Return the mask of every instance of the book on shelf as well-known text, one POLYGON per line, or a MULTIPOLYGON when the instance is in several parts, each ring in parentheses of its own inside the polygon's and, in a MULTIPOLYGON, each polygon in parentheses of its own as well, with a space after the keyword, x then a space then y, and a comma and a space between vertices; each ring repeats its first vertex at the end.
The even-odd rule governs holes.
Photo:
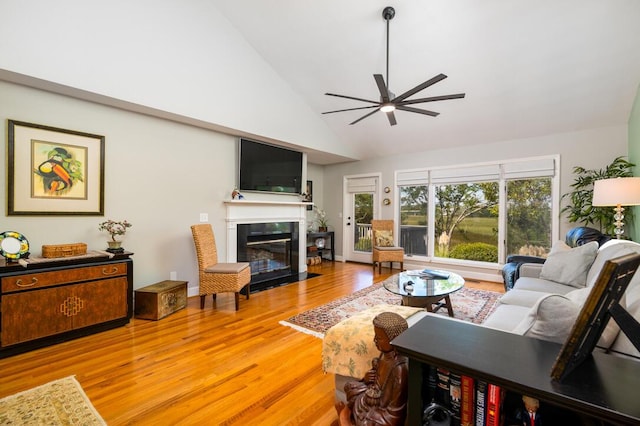
POLYGON ((446 408, 449 408, 453 418, 451 423, 460 425, 461 405, 461 374, 451 371, 449 374, 449 406, 446 408))
POLYGON ((486 401, 486 426, 500 426, 501 405, 502 401, 501 394, 501 387, 497 385, 489 383, 487 386, 486 401))
POLYGON ((435 401, 440 404, 450 409, 450 395, 449 378, 450 374, 449 370, 441 367, 437 367, 437 376, 436 391, 434 397, 435 401))
POLYGON ((476 390, 475 387, 475 380, 472 376, 461 375, 461 397, 460 420, 461 426, 473 426, 475 423, 475 394, 476 390))
POLYGON ((487 390, 488 382, 481 380, 476 380, 476 387, 475 420, 475 426, 485 426, 486 418, 486 404, 487 390))

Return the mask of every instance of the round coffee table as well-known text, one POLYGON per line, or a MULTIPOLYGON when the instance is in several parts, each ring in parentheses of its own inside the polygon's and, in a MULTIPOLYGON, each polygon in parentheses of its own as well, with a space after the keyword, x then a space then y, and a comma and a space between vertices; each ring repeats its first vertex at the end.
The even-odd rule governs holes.
POLYGON ((423 307, 430 312, 435 312, 441 308, 446 307, 450 317, 454 316, 453 310, 449 295, 454 292, 459 290, 464 287, 464 279, 459 275, 451 272, 440 270, 430 270, 436 275, 442 276, 439 279, 420 270, 412 270, 399 273, 385 280, 383 283, 384 288, 392 293, 402 296, 402 304, 406 306, 419 307, 423 307))

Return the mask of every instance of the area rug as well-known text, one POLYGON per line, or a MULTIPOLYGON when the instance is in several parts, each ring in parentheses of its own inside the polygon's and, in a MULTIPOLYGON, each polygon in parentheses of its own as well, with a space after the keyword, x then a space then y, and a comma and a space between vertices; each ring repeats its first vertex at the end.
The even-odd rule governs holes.
MULTIPOLYGON (((280 324, 291 327, 299 331, 322 338, 327 330, 342 320, 370 307, 384 303, 401 305, 401 296, 395 295, 383 288, 381 282, 329 303, 301 313, 280 322, 280 324)), ((450 295, 455 317, 462 320, 475 323, 481 323, 493 310, 501 293, 464 287, 458 291, 450 295)), ((447 309, 441 309, 436 313, 447 315, 447 309)))
POLYGON ((0 425, 107 425, 92 405, 79 383, 74 376, 70 376, 0 399, 0 425))

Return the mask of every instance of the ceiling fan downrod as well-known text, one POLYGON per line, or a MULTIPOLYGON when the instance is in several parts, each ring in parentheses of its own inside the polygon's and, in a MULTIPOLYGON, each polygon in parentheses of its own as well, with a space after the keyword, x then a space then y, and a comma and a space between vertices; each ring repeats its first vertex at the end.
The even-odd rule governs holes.
POLYGON ((395 10, 392 6, 388 6, 383 9, 382 15, 386 22, 386 85, 388 89, 390 87, 389 78, 389 21, 394 18, 395 14, 395 10))

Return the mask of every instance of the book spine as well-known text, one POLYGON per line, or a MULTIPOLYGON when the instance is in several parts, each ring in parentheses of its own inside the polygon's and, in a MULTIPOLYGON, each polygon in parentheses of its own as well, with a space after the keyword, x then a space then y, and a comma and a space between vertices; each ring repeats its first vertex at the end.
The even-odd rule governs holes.
POLYGON ((475 419, 475 391, 475 379, 469 376, 462 375, 461 380, 461 426, 473 426, 475 419))
POLYGON ((439 367, 437 369, 437 384, 436 388, 435 401, 440 404, 448 408, 450 407, 450 401, 449 378, 450 372, 446 369, 439 367))
POLYGON ((460 426, 461 406, 461 374, 451 371, 449 375, 449 396, 450 404, 448 408, 452 411, 452 426, 460 426))
POLYGON ((487 426, 499 426, 500 422, 501 394, 501 390, 500 386, 493 384, 488 384, 487 389, 487 397, 486 404, 487 408, 486 421, 487 426))
POLYGON ((428 375, 427 382, 427 398, 424 400, 427 404, 433 401, 435 401, 436 397, 436 393, 437 385, 438 380, 437 367, 433 365, 429 365, 428 375))
POLYGON ((476 381, 476 412, 475 414, 476 426, 485 426, 486 416, 486 409, 487 387, 487 382, 480 380, 476 381))

